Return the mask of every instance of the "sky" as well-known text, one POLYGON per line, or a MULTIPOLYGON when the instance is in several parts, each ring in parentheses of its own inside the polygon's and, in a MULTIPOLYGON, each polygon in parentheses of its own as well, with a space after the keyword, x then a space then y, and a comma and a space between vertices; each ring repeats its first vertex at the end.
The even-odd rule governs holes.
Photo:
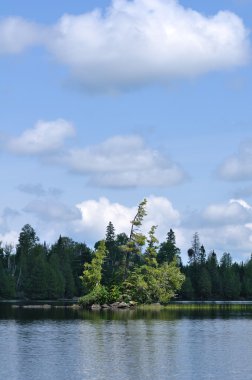
POLYGON ((21 228, 27 223, 31 224, 42 241, 53 244, 60 234, 91 245, 103 238, 109 221, 113 223, 117 233, 130 232, 130 222, 135 214, 140 201, 147 197, 147 214, 142 227, 145 233, 154 225, 158 225, 157 234, 160 241, 164 241, 170 228, 176 232, 177 245, 181 248, 183 262, 186 262, 193 234, 197 232, 208 253, 214 249, 220 258, 223 252, 230 252, 235 261, 248 260, 252 251, 252 47, 251 39, 252 0, 221 0, 208 2, 196 0, 68 0, 35 2, 30 0, 9 0, 0 4, 0 220, 0 240, 4 243, 16 245, 21 228))

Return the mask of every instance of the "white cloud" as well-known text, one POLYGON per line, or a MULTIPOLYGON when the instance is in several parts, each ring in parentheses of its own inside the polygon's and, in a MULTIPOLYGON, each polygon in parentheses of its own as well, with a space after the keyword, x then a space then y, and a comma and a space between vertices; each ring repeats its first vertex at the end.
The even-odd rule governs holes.
POLYGON ((13 18, 3 19, 0 23, 0 53, 17 53, 23 51, 26 47, 39 44, 45 47, 57 61, 67 66, 77 83, 87 89, 107 91, 115 91, 132 86, 156 83, 165 84, 177 78, 191 78, 212 71, 225 69, 245 64, 248 60, 250 47, 248 33, 241 19, 236 14, 223 10, 210 18, 190 9, 186 9, 175 0, 113 0, 110 6, 103 12, 97 9, 92 12, 78 15, 65 14, 52 26, 41 26, 19 18, 13 18))
POLYGON ((214 223, 216 225, 220 224, 223 225, 237 225, 241 223, 245 223, 252 219, 252 208, 243 200, 239 200, 231 199, 228 203, 222 204, 214 204, 209 206, 204 210, 203 214, 203 218, 206 222, 210 223, 214 223))
POLYGON ((13 138, 9 141, 8 146, 9 150, 17 154, 26 155, 37 155, 56 151, 63 146, 64 142, 66 138, 74 136, 75 132, 74 128, 72 124, 62 119, 58 119, 58 120, 46 122, 44 121, 38 121, 34 128, 25 130, 19 137, 13 138))
POLYGON ((239 17, 229 11, 222 11, 211 17, 207 17, 195 11, 185 8, 174 0, 114 0, 105 13, 98 10, 88 13, 76 16, 65 14, 54 27, 52 33, 53 38, 48 41, 48 48, 57 59, 69 67, 73 75, 84 87, 92 89, 115 90, 134 85, 153 83, 165 83, 177 78, 190 78, 210 71, 221 70, 246 63, 249 55, 249 46, 248 33, 239 17))
POLYGON ((190 242, 196 230, 199 234, 201 243, 205 246, 207 253, 213 249, 220 255, 224 252, 230 252, 236 261, 243 260, 248 258, 251 252, 252 232, 252 206, 242 199, 232 199, 225 203, 213 204, 208 206, 203 210, 188 216, 184 219, 179 227, 180 232, 183 238, 181 242, 184 253, 183 259, 186 263, 187 259, 186 253, 190 246, 190 242))
POLYGON ((181 216, 179 211, 175 209, 173 205, 170 200, 165 197, 150 195, 147 200, 147 208, 146 206, 147 215, 144 220, 144 230, 146 234, 153 225, 158 225, 157 236, 161 239, 165 241, 167 233, 171 228, 175 229, 173 228, 179 227, 181 220, 181 216))
POLYGON ((239 261, 248 259, 251 253, 252 233, 252 226, 246 223, 244 224, 237 222, 237 224, 229 225, 220 225, 220 224, 208 226, 202 226, 196 229, 180 227, 179 232, 182 237, 178 242, 178 246, 182 249, 182 259, 185 264, 188 260, 187 251, 191 246, 192 235, 197 231, 199 233, 200 241, 204 246, 207 254, 213 250, 218 254, 219 259, 224 252, 229 252, 235 261, 239 261))
POLYGON ((5 233, 0 233, 0 241, 4 243, 2 244, 10 244, 14 246, 18 243, 19 233, 19 232, 12 230, 5 233))
POLYGON ((230 181, 241 181, 252 180, 252 140, 243 143, 240 147, 238 153, 227 158, 218 170, 218 174, 222 179, 230 181))
POLYGON ((18 17, 11 17, 0 20, 0 54, 16 54, 20 53, 28 47, 39 43, 42 39, 43 32, 42 28, 34 23, 30 22, 18 17))
MULTIPOLYGON (((76 225, 76 231, 83 234, 83 236, 88 236, 91 240, 96 241, 104 238, 107 226, 110 221, 113 223, 117 233, 125 232, 129 236, 131 226, 130 222, 134 217, 137 211, 137 205, 133 207, 127 207, 119 203, 110 202, 107 198, 103 197, 98 200, 99 201, 93 200, 84 201, 77 205, 82 215, 82 221, 76 225)), ((167 233, 171 227, 179 225, 180 219, 180 215, 167 198, 151 196, 147 200, 147 215, 144 219, 142 229, 143 233, 147 233, 152 225, 161 225, 157 230, 157 236, 161 239, 165 239, 167 233)))
POLYGON ((88 176, 90 184, 103 187, 119 187, 156 186, 171 186, 182 182, 186 179, 186 174, 179 166, 157 151, 146 147, 142 138, 138 136, 116 136, 106 140, 100 144, 82 149, 71 149, 64 158, 61 155, 58 161, 68 166, 71 171, 83 174, 88 176))

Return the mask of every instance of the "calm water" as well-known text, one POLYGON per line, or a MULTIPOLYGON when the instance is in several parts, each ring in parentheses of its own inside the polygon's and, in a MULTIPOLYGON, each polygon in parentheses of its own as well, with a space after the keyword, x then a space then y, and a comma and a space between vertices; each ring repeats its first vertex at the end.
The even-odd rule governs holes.
POLYGON ((252 316, 251 312, 199 313, 181 313, 163 311, 151 313, 144 312, 91 313, 74 311, 65 309, 39 310, 24 310, 14 309, 9 306, 0 306, 0 379, 13 380, 97 380, 106 379, 126 380, 155 379, 204 380, 209 379, 248 380, 252 379, 252 316))

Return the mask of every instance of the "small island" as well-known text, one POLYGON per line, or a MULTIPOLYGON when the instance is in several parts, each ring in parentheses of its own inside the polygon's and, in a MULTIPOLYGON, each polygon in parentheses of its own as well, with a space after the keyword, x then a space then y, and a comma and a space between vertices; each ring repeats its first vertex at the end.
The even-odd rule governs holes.
POLYGON ((243 263, 233 263, 231 255, 225 251, 219 262, 213 249, 207 256, 204 246, 200 242, 198 232, 193 235, 192 244, 188 251, 188 263, 183 265, 180 254, 180 250, 176 245, 175 233, 171 228, 168 232, 166 241, 159 244, 155 234, 157 226, 152 226, 147 236, 141 232, 141 227, 146 215, 146 198, 139 205, 135 216, 129 225, 130 231, 129 236, 124 233, 116 235, 114 225, 110 221, 107 227, 105 239, 98 241, 92 250, 84 243, 78 243, 67 237, 60 236, 57 242, 49 247, 45 242, 41 245, 34 229, 28 224, 23 227, 19 236, 19 240, 15 253, 10 245, 0 246, 0 299, 16 299, 28 301, 37 300, 54 300, 71 299, 81 307, 94 310, 107 309, 120 309, 131 308, 143 304, 167 304, 172 300, 195 300, 199 301, 214 300, 250 300, 252 296, 252 258, 243 263))

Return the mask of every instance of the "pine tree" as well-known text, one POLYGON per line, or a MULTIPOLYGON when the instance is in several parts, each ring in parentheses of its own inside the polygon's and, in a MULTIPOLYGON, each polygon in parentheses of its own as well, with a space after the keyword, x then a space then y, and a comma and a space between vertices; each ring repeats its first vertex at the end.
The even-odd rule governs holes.
POLYGON ((166 262, 170 263, 171 262, 176 258, 179 266, 181 264, 180 251, 180 250, 176 245, 176 239, 174 231, 171 228, 167 234, 167 238, 165 242, 161 243, 158 253, 158 254, 157 258, 159 263, 163 263, 166 262))
POLYGON ((130 260, 130 258, 134 256, 140 256, 141 254, 141 249, 144 245, 146 240, 146 238, 140 231, 140 227, 141 227, 144 216, 146 216, 146 208, 147 200, 145 199, 139 204, 137 212, 135 216, 131 222, 131 228, 130 235, 128 243, 124 247, 125 256, 124 277, 124 281, 127 277, 129 268, 130 260))

